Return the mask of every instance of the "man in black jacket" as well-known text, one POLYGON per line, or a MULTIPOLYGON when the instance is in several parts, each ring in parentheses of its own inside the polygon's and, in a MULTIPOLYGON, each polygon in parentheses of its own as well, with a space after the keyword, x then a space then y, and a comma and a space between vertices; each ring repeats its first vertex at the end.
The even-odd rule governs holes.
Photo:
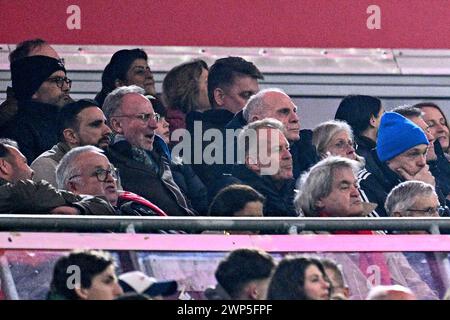
POLYGON ((151 102, 144 95, 144 90, 136 86, 118 87, 107 96, 103 105, 103 110, 110 126, 115 135, 114 141, 108 151, 107 155, 112 164, 119 169, 122 187, 143 197, 154 203, 169 215, 178 216, 194 215, 195 213, 187 199, 173 179, 170 167, 170 161, 160 144, 154 144, 155 139, 159 139, 155 133, 160 116, 154 112, 151 102))
POLYGON ((429 167, 426 162, 426 158, 429 142, 425 134, 422 129, 412 122, 398 113, 389 112, 384 114, 381 120, 377 141, 377 146, 366 160, 366 168, 362 170, 358 173, 358 181, 360 185, 360 192, 363 199, 368 202, 372 202, 378 205, 376 211, 372 212, 372 216, 386 216, 384 205, 387 195, 395 186, 404 181, 409 180, 417 180, 428 183, 435 186, 435 180, 430 172, 429 167))
POLYGON ((21 150, 26 157, 29 164, 39 155, 50 148, 57 143, 57 125, 56 118, 59 108, 72 101, 69 95, 72 81, 66 77, 66 71, 63 64, 59 60, 46 56, 33 56, 20 59, 11 63, 11 71, 12 85, 15 97, 18 101, 18 112, 12 120, 4 127, 0 133, 1 136, 10 138, 17 141, 21 150))
POLYGON ((263 210, 265 216, 279 216, 283 217, 294 216, 298 216, 293 204, 295 183, 292 170, 292 157, 289 151, 289 144, 284 133, 284 128, 280 121, 269 118, 262 120, 253 122, 245 127, 239 136, 238 144, 242 149, 238 149, 238 160, 241 164, 234 166, 231 177, 223 180, 223 185, 218 187, 217 190, 221 187, 235 183, 242 183, 250 186, 262 194, 266 199, 263 210))

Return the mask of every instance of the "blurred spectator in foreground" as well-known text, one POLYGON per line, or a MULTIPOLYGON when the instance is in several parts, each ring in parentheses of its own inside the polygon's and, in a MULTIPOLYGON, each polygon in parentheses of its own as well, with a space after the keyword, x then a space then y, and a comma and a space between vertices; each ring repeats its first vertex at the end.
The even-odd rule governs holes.
POLYGON ((269 285, 267 300, 330 300, 330 283, 323 266, 319 259, 312 258, 287 256, 281 260, 275 270, 269 285))
POLYGON ((148 64, 148 55, 141 49, 135 48, 137 49, 126 49, 120 50, 114 53, 110 61, 106 66, 102 74, 102 88, 95 98, 99 105, 102 106, 107 95, 118 87, 134 85, 141 87, 145 93, 151 95, 156 98, 155 80, 148 64))
POLYGON ((414 294, 409 288, 400 285, 384 286, 380 285, 372 288, 369 293, 366 300, 417 300, 417 298, 414 294))
MULTIPOLYGON (((263 208, 265 199, 264 196, 250 186, 238 184, 233 184, 221 190, 214 198, 209 209, 209 216, 220 217, 263 217, 263 208)), ((230 234, 258 234, 259 230, 249 231, 240 231, 236 230, 234 231, 226 231, 230 234)))
POLYGON ((326 274, 329 280, 331 285, 330 290, 331 291, 330 296, 330 300, 346 300, 350 298, 350 291, 344 280, 344 277, 339 265, 335 262, 330 259, 321 259, 322 264, 324 268, 326 274))
POLYGON ((342 100, 339 105, 335 115, 335 120, 339 120, 346 121, 351 127, 355 136, 354 138, 356 145, 356 153, 365 158, 369 155, 371 150, 375 148, 378 134, 378 130, 381 118, 384 112, 381 100, 375 97, 364 95, 349 95, 342 100))
POLYGON ((125 293, 143 294, 149 297, 154 300, 162 300, 166 297, 174 295, 177 291, 178 286, 177 282, 173 280, 163 281, 159 281, 155 278, 151 277, 140 271, 132 271, 119 275, 119 283, 125 293))
POLYGON ((208 288, 205 292, 205 297, 209 300, 265 300, 267 296, 267 292, 272 272, 275 267, 274 259, 267 253, 256 249, 236 249, 228 254, 226 258, 219 263, 215 273, 217 284, 215 288, 208 288))
POLYGON ((61 258, 56 262, 48 296, 48 300, 114 300, 124 293, 119 284, 115 271, 115 264, 112 258, 107 252, 90 250, 74 251, 67 256, 61 258))

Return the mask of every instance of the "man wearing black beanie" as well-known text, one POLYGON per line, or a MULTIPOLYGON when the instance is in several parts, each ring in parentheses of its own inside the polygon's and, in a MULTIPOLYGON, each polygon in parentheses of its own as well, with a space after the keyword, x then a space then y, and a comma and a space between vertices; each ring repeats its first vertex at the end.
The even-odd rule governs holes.
POLYGON ((72 101, 69 95, 71 84, 71 80, 66 77, 66 71, 63 64, 57 59, 46 56, 31 56, 11 62, 11 71, 12 85, 15 97, 18 101, 18 112, 8 125, 1 129, 0 136, 11 138, 18 142, 20 150, 27 158, 28 163, 30 163, 43 152, 51 148, 57 141, 57 130, 56 115, 58 114, 59 108, 72 101))

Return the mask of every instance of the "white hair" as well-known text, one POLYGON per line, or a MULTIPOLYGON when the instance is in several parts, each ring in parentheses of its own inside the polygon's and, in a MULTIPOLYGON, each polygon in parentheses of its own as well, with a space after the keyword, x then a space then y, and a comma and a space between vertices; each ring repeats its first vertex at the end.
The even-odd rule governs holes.
POLYGON ((70 178, 81 173, 79 165, 77 161, 78 157, 83 154, 88 152, 92 152, 96 153, 103 154, 103 150, 100 149, 94 146, 88 145, 74 148, 65 154, 59 163, 56 169, 56 180, 58 189, 67 190, 68 188, 68 183, 70 178))
POLYGON ((114 90, 110 93, 109 93, 105 99, 102 109, 109 123, 111 117, 113 116, 120 107, 122 103, 122 100, 124 96, 131 93, 135 93, 143 95, 145 94, 145 90, 135 85, 125 86, 119 87, 114 90))

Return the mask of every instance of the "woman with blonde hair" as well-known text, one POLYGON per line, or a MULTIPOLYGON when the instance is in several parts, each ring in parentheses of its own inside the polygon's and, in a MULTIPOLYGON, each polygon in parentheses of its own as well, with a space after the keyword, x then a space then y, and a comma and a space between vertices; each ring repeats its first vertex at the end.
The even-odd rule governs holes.
POLYGON ((353 132, 351 128, 345 121, 335 120, 332 120, 321 123, 313 129, 312 143, 316 148, 319 156, 323 159, 331 155, 336 156, 340 156, 363 163, 364 163, 364 158, 356 154, 355 149, 356 149, 353 132))

